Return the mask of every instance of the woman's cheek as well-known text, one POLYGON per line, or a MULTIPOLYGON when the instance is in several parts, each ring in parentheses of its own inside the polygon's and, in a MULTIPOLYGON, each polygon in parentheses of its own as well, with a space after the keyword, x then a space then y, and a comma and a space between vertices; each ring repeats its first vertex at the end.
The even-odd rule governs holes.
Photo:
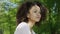
POLYGON ((33 15, 32 18, 35 22, 37 18, 36 19, 36 15, 33 15))

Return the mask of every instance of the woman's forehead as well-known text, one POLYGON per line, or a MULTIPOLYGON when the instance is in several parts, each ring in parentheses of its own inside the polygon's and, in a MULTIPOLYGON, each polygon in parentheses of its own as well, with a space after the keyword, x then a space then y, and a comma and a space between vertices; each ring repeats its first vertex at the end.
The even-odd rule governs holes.
POLYGON ((31 7, 30 11, 35 11, 33 10, 40 11, 40 7, 36 5, 35 5, 31 7))

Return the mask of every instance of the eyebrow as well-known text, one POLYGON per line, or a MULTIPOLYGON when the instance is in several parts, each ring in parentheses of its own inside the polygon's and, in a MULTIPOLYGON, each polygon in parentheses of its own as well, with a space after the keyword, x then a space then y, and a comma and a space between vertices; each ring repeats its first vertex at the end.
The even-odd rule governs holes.
MULTIPOLYGON (((41 10, 40 11, 39 9, 39 13, 41 13, 41 10)), ((38 10, 34 10, 34 11, 38 11, 38 10)))

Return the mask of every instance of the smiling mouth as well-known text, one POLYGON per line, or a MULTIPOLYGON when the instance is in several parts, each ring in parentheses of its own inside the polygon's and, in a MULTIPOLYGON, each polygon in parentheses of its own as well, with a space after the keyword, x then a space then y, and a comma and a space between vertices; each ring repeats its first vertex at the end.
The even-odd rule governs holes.
POLYGON ((36 17, 39 18, 41 17, 36 17))
POLYGON ((37 17, 37 19, 40 19, 40 17, 37 17))

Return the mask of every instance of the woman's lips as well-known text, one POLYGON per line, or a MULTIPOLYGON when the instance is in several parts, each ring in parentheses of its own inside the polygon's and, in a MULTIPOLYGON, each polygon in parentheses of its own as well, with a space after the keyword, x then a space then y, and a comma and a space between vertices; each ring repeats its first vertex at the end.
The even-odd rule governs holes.
POLYGON ((39 18, 41 17, 36 17, 39 18))

